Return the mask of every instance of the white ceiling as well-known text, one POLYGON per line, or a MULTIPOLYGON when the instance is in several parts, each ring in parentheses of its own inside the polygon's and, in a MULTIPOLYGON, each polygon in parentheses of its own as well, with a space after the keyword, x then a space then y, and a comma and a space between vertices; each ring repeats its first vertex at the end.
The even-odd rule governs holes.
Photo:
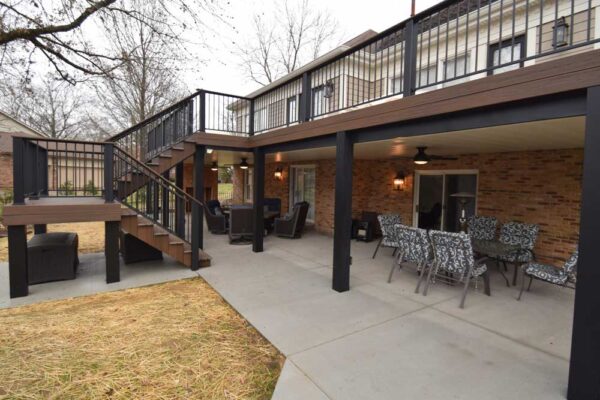
MULTIPOLYGON (((568 118, 499 126, 494 127, 451 132, 438 134, 396 138, 389 140, 355 144, 354 159, 380 159, 415 156, 417 146, 427 146, 427 154, 444 155, 450 155, 556 149, 567 148, 582 148, 584 144, 585 122, 585 117, 568 118)), ((330 147, 271 154, 267 155, 267 160, 280 162, 313 160, 335 158, 335 147, 330 147)), ((218 160, 219 165, 239 164, 241 157, 248 157, 248 162, 252 163, 252 154, 248 153, 225 151, 215 151, 207 157, 207 164, 218 160)))

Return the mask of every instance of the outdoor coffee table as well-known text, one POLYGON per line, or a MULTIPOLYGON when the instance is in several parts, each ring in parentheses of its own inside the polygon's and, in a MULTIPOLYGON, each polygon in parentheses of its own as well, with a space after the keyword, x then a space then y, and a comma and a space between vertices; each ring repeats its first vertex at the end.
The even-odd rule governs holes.
MULTIPOLYGON (((480 255, 486 256, 496 260, 499 270, 506 282, 507 286, 510 286, 509 280, 500 266, 499 261, 499 257, 509 255, 516 251, 521 250, 520 246, 508 244, 495 240, 489 240, 473 239, 472 242, 474 252, 480 255)), ((516 268, 515 269, 515 275, 516 273, 516 268)))

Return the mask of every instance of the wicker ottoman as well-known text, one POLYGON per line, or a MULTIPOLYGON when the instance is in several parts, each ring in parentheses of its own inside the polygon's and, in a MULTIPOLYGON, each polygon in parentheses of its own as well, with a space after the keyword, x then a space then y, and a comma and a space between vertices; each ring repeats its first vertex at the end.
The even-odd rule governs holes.
POLYGON ((74 279, 79 262, 78 255, 78 237, 76 233, 60 232, 54 232, 34 235, 28 242, 28 284, 34 284, 62 280, 74 279))

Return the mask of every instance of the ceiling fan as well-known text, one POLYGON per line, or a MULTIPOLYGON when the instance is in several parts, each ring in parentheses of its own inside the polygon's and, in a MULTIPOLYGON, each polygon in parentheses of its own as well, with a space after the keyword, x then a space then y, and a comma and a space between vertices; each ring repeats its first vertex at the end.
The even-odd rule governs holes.
POLYGON ((451 157, 428 154, 426 152, 427 146, 417 146, 417 154, 412 157, 400 157, 407 159, 412 159, 415 164, 419 165, 423 165, 427 164, 431 161, 438 160, 457 160, 457 157, 451 157))

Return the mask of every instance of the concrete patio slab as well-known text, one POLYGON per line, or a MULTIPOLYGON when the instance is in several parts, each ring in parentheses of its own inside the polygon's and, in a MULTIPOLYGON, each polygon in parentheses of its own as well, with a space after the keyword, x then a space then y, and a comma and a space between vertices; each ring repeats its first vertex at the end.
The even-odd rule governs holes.
MULTIPOLYGON (((351 290, 345 293, 331 291, 331 272, 332 239, 310 231, 299 240, 285 240, 270 236, 265 239, 265 252, 256 254, 248 247, 219 255, 214 267, 198 272, 234 307, 289 358, 273 396, 278 399, 366 399, 424 398, 429 399, 564 399, 567 381, 573 301, 572 292, 539 283, 520 302, 516 301, 517 287, 508 288, 494 266, 490 266, 492 296, 485 296, 482 285, 470 288, 465 310, 458 307, 461 288, 439 282, 431 286, 428 297, 414 292, 418 276, 411 266, 395 271, 391 284, 386 282, 393 259, 389 249, 382 249, 374 260, 372 256, 376 243, 352 243, 351 290)), ((208 235, 207 248, 222 237, 208 235)))

